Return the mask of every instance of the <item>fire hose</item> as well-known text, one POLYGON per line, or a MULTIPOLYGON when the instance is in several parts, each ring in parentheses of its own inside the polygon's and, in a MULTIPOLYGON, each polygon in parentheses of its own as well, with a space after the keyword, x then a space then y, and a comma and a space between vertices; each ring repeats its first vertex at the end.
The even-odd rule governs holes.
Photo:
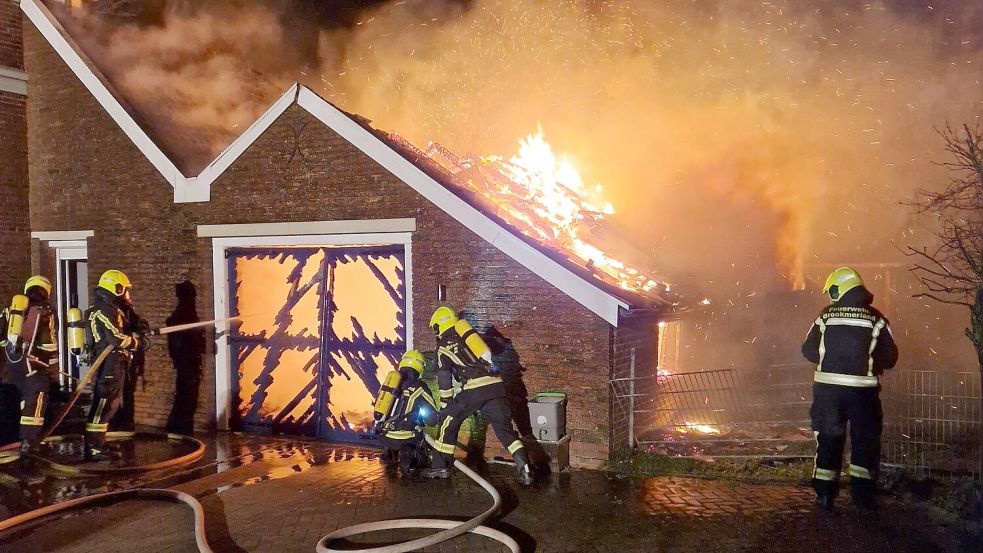
POLYGON ((184 503, 190 507, 194 514, 194 529, 195 539, 200 553, 213 553, 205 537, 204 511, 203 507, 197 499, 186 493, 174 490, 162 489, 132 489, 91 495, 48 506, 15 516, 0 522, 0 533, 10 530, 18 526, 34 522, 40 519, 62 512, 84 506, 93 506, 97 504, 129 500, 175 500, 184 503))
MULTIPOLYGON (((469 532, 486 537, 502 543, 513 553, 520 553, 519 545, 511 536, 482 524, 486 520, 497 512, 501 505, 501 495, 490 483, 460 461, 456 459, 452 465, 482 487, 492 498, 493 504, 488 510, 465 522, 437 519, 397 519, 359 524, 339 529, 321 538, 316 546, 317 553, 333 553, 341 551, 353 551, 353 549, 333 549, 330 545, 337 540, 367 533, 397 529, 441 529, 442 531, 428 536, 392 545, 354 550, 363 553, 403 553, 417 550, 440 543, 469 532)), ((434 439, 425 434, 425 438, 431 447, 435 447, 434 439)))
MULTIPOLYGON (((405 542, 385 546, 354 550, 363 553, 404 553, 428 547, 451 539, 466 533, 480 535, 502 543, 513 553, 522 553, 518 544, 511 536, 482 524, 497 512, 501 505, 501 496, 490 483, 460 461, 455 460, 453 466, 477 483, 491 496, 493 503, 489 509, 465 522, 439 519, 397 519, 359 524, 340 529, 322 537, 316 545, 316 553, 332 553, 354 549, 332 549, 332 542, 357 535, 387 530, 406 529, 436 529, 443 530, 431 535, 405 542)), ((16 516, 0 522, 0 533, 4 532, 58 513, 82 507, 128 500, 175 500, 187 504, 194 512, 194 534, 199 553, 213 553, 205 534, 204 508, 196 498, 183 492, 166 489, 148 488, 126 490, 92 495, 48 506, 16 516)), ((427 442, 434 446, 433 438, 426 436, 427 442)))

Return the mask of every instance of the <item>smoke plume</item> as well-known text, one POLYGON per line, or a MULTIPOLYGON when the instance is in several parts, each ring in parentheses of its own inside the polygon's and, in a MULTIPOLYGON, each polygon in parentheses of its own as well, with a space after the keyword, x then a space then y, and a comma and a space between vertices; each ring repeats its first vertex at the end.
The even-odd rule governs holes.
MULTIPOLYGON (((983 110, 983 8, 978 2, 901 0, 813 2, 808 0, 756 2, 641 0, 632 1, 402 0, 317 12, 298 2, 193 2, 162 1, 140 20, 79 10, 59 14, 70 31, 145 121, 152 134, 192 175, 240 133, 295 79, 344 109, 371 119, 377 128, 396 132, 422 147, 434 140, 456 151, 509 155, 519 140, 541 124, 554 148, 569 155, 588 181, 602 183, 621 220, 653 256, 655 268, 695 294, 712 299, 707 320, 717 320, 749 304, 748 298, 777 294, 805 285, 814 290, 836 263, 905 263, 894 243, 929 243, 931 234, 900 204, 918 189, 941 187, 949 176, 934 162, 945 158, 934 128, 948 121, 973 123, 983 110)), ((906 300, 912 290, 902 268, 895 268, 891 286, 872 285, 876 292, 894 296, 896 322, 928 342, 952 335, 952 349, 965 348, 959 336, 962 313, 906 300)), ((792 319, 804 332, 813 312, 792 319)), ((871 268, 870 279, 880 281, 886 272, 871 268)))

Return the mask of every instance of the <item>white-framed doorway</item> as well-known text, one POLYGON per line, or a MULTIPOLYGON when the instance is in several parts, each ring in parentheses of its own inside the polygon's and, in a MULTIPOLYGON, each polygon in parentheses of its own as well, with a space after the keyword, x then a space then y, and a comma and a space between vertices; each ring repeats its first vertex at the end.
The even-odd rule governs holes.
MULTIPOLYGON (((403 250, 403 273, 405 292, 405 344, 407 349, 413 348, 412 299, 412 233, 415 229, 415 219, 389 219, 385 220, 331 221, 304 223, 287 223, 199 226, 198 236, 212 238, 213 304, 216 319, 224 319, 230 316, 230 274, 227 256, 230 250, 249 248, 265 248, 371 246, 401 246, 403 250), (320 234, 288 234, 299 230, 321 232, 320 234), (355 230, 366 232, 344 232, 355 230), (279 231, 285 234, 273 234, 279 231)), ((233 412, 233 366, 232 345, 229 339, 230 325, 224 321, 216 323, 215 378, 215 422, 218 429, 229 430, 233 412)))
POLYGON ((59 380, 62 387, 72 387, 73 382, 83 378, 90 367, 80 364, 69 352, 67 336, 67 313, 69 308, 79 308, 83 313, 91 306, 88 287, 88 259, 86 241, 68 241, 64 242, 54 241, 47 245, 55 250, 56 270, 56 291, 60 370, 59 380))
POLYGON ((77 379, 83 378, 88 367, 81 366, 74 357, 70 355, 67 345, 67 328, 65 323, 68 309, 76 307, 85 312, 90 305, 90 292, 88 286, 88 257, 87 238, 94 236, 94 230, 73 230, 71 231, 52 231, 32 232, 32 238, 39 240, 54 253, 55 273, 52 278, 54 290, 54 303, 57 319, 59 351, 59 383, 62 388, 72 388, 77 379))

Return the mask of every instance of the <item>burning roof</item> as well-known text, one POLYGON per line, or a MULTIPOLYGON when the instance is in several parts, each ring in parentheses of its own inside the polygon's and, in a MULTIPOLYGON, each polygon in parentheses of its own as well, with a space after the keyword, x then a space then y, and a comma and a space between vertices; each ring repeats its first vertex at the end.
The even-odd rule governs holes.
POLYGON ((604 200, 602 185, 586 186, 578 172, 569 161, 555 154, 540 130, 521 140, 518 154, 507 159, 501 156, 458 155, 438 143, 430 143, 426 150, 421 150, 395 133, 382 133, 385 139, 414 163, 429 162, 429 168, 442 183, 487 213, 492 215, 542 249, 549 250, 554 258, 576 267, 634 304, 656 304, 663 308, 673 305, 669 284, 651 272, 630 266, 604 249, 603 243, 613 239, 600 240, 594 230, 608 223, 607 217, 615 212, 614 206, 604 200))

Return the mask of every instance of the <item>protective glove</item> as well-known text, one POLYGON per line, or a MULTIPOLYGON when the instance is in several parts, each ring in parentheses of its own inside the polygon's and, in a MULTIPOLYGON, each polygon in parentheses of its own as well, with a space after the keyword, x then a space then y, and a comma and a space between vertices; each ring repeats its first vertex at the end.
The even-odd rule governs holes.
POLYGON ((139 333, 133 333, 131 336, 134 341, 136 345, 134 349, 140 351, 146 351, 150 348, 151 342, 150 338, 147 334, 139 333))

